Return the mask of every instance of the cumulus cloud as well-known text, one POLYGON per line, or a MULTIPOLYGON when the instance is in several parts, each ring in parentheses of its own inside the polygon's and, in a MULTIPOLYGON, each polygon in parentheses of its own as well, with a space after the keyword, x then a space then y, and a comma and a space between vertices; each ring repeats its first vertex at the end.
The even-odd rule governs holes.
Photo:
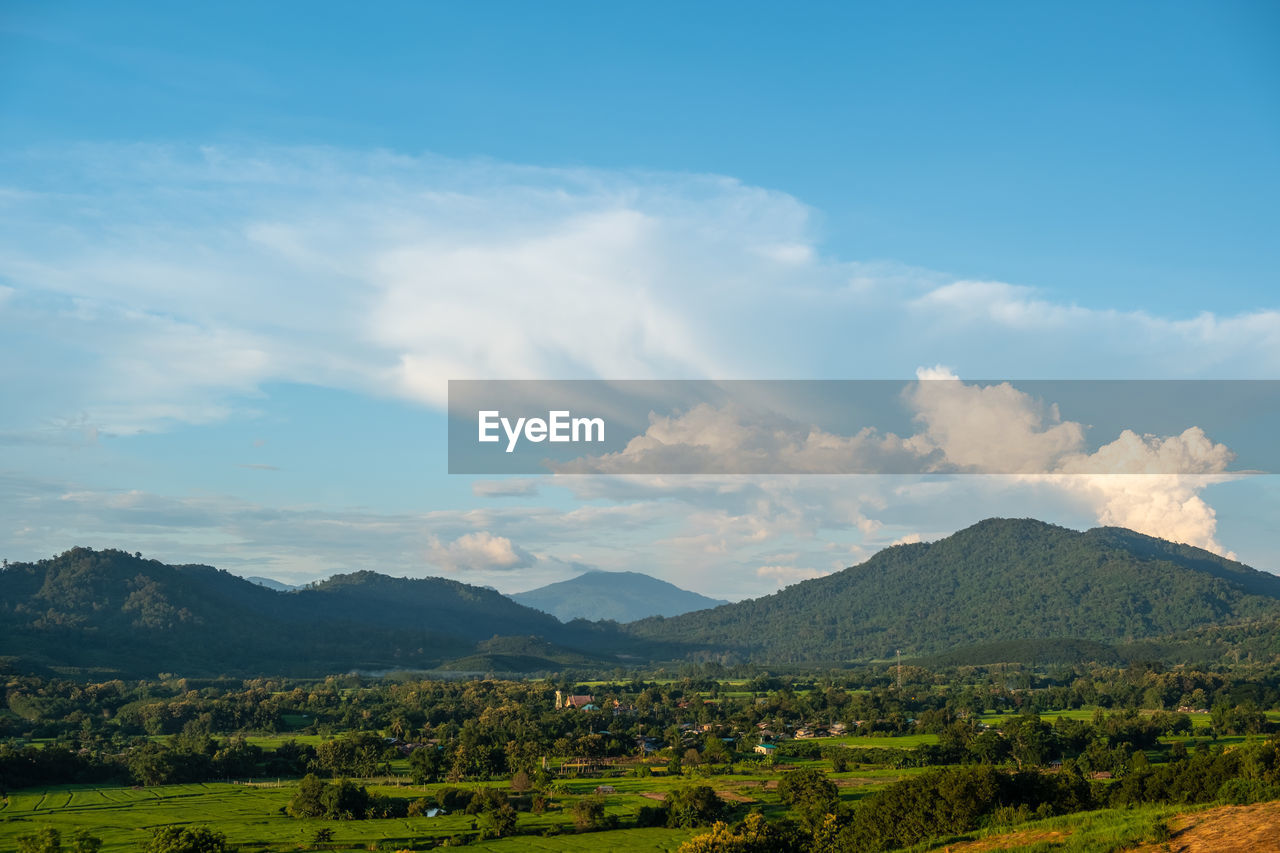
POLYGON ((919 471, 922 448, 891 433, 883 434, 869 427, 851 436, 842 436, 798 422, 775 411, 751 410, 735 403, 716 406, 703 402, 677 415, 650 415, 648 427, 617 453, 586 457, 556 467, 557 473, 622 473, 631 474, 685 472, 689 473, 820 474, 835 472, 865 472, 919 471))
POLYGON ((1062 420, 1055 406, 1046 406, 1007 383, 986 386, 968 385, 939 367, 918 372, 919 380, 907 389, 906 399, 924 430, 916 439, 916 447, 939 449, 946 464, 959 470, 983 473, 1040 473, 1049 469, 1065 454, 1080 451, 1086 443, 1083 424, 1062 420))
POLYGON ((1043 376, 1113 373, 1116 363, 1141 376, 1272 376, 1280 369, 1280 312, 1182 318, 1064 305, 1017 284, 961 280, 909 266, 834 258, 818 250, 809 209, 795 198, 719 176, 552 168, 329 149, 127 146, 91 146, 7 155, 8 172, 24 182, 0 199, 0 347, 38 339, 46 356, 35 373, 0 369, 0 378, 26 401, 24 426, 84 414, 108 432, 127 433, 251 414, 263 388, 273 382, 297 382, 440 405, 448 378, 901 376, 935 353, 961 364, 970 375, 1007 375, 1011 367, 1043 376))
POLYGON ((924 437, 940 449, 948 461, 963 466, 997 466, 1003 460, 1015 473, 1044 477, 1048 482, 1087 501, 1101 524, 1120 526, 1234 557, 1216 538, 1217 515, 1200 494, 1207 485, 1224 480, 1235 454, 1223 444, 1212 442, 1199 426, 1172 436, 1140 435, 1126 428, 1116 439, 1091 452, 1085 448, 1085 425, 1063 419, 1055 406, 1048 406, 1006 383, 984 387, 968 385, 938 369, 921 373, 922 379, 908 395, 925 429, 924 437))
MULTIPOLYGON (((636 474, 645 470, 767 474, 870 472, 998 474, 1045 482, 1090 505, 1096 520, 1227 554, 1216 536, 1216 514, 1200 494, 1207 485, 1234 476, 1227 468, 1236 456, 1226 445, 1214 442, 1197 426, 1171 436, 1141 435, 1125 428, 1116 439, 1090 450, 1085 424, 1064 418, 1056 405, 1039 399, 1007 382, 985 385, 965 383, 946 367, 919 369, 917 381, 905 387, 902 398, 921 430, 905 438, 867 426, 847 437, 789 420, 776 412, 749 410, 733 402, 719 406, 700 404, 676 416, 651 416, 649 426, 620 452, 577 461, 563 471, 636 474)), ((814 526, 793 521, 797 513, 778 512, 783 503, 772 498, 749 513, 713 519, 695 536, 672 539, 673 544, 725 551, 731 542, 755 541, 744 535, 727 536, 721 531, 746 528, 759 540, 784 524, 813 533, 814 526)), ((694 482, 693 491, 706 491, 704 482, 694 482)), ((658 478, 665 488, 673 488, 670 478, 658 478)), ((856 524, 870 523, 864 516, 856 524)))
POLYGON ((447 572, 509 570, 530 567, 535 561, 533 555, 514 545, 509 538, 494 535, 486 531, 463 534, 451 542, 444 543, 437 537, 431 537, 426 554, 427 562, 447 572))
MULTIPOLYGON (((922 361, 946 360, 970 375, 1199 377, 1271 377, 1280 372, 1280 311, 1185 317, 1075 305, 1016 283, 968 280, 931 270, 833 257, 816 242, 810 209, 793 197, 718 176, 536 167, 380 152, 268 148, 97 146, 2 155, 22 186, 0 193, 0 386, 23 405, 0 411, 0 446, 12 448, 17 469, 33 445, 84 444, 89 437, 255 417, 274 383, 298 383, 438 407, 448 378, 905 377, 922 361)), ((1217 520, 1204 491, 1227 476, 1227 450, 1204 434, 1122 434, 1098 448, 1081 442, 1082 423, 1011 387, 969 389, 919 388, 917 432, 840 434, 784 421, 757 423, 746 411, 698 411, 668 418, 631 450, 655 459, 681 451, 722 463, 767 453, 789 459, 792 471, 820 470, 833 460, 890 466, 906 459, 936 473, 1008 464, 1020 477, 917 478, 596 476, 474 485, 475 498, 525 497, 563 488, 580 504, 568 511, 487 499, 481 509, 421 513, 268 506, 244 499, 106 492, 76 484, 0 490, 9 539, 33 557, 79 542, 148 546, 179 561, 203 559, 234 567, 269 560, 296 578, 363 566, 421 574, 427 557, 495 583, 525 562, 525 582, 561 557, 606 567, 706 578, 699 586, 722 595, 768 582, 758 567, 826 566, 830 541, 852 538, 873 549, 917 530, 949 531, 990 513, 1069 512, 1217 549, 1217 520)))

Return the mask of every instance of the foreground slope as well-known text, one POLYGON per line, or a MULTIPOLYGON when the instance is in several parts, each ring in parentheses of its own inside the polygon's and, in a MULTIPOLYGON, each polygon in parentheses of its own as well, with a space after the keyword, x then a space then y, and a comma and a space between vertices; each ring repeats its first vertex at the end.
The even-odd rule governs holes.
POLYGON ((728 650, 756 660, 788 661, 887 658, 900 648, 906 654, 936 654, 958 646, 1042 638, 1070 638, 1111 643, 1143 639, 1206 626, 1280 615, 1280 578, 1206 552, 1116 528, 1099 528, 1083 533, 1033 520, 989 519, 936 542, 891 546, 859 566, 793 586, 772 595, 670 619, 645 619, 627 627, 638 637, 683 644, 686 653, 728 650))
POLYGON ((77 548, 47 561, 11 564, 0 573, 0 654, 36 665, 100 669, 130 674, 181 673, 231 673, 316 674, 356 668, 427 667, 474 652, 477 643, 499 634, 535 635, 563 642, 583 638, 587 626, 563 626, 551 616, 520 605, 494 591, 439 578, 406 579, 365 572, 337 576, 298 591, 278 592, 205 565, 171 566, 118 551, 77 548))
POLYGON ((638 572, 615 572, 591 571, 572 579, 508 596, 519 603, 553 615, 565 622, 576 618, 630 622, 652 616, 674 616, 693 611, 715 607, 728 602, 710 598, 638 572))

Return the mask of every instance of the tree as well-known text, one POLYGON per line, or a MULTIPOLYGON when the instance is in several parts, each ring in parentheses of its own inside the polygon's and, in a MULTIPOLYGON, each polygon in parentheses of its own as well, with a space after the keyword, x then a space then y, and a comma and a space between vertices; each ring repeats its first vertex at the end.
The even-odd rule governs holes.
POLYGON ((445 767, 445 759, 442 751, 437 746, 427 745, 416 750, 409 756, 410 771, 415 784, 423 785, 438 782, 443 774, 445 767))
POLYGON ((689 828, 711 824, 722 816, 725 810, 725 804, 709 786, 698 785, 669 792, 665 798, 668 815, 668 826, 672 828, 689 828))
POLYGON ((505 837, 514 833, 517 821, 517 813, 513 806, 504 797, 489 799, 478 813, 477 823, 480 840, 505 837))
POLYGON ((308 774, 300 781, 298 789, 286 807, 287 814, 295 818, 312 818, 323 817, 325 813, 325 806, 322 797, 327 784, 313 774, 308 774))
POLYGON ((785 773, 779 783, 778 793, 782 803, 792 806, 807 831, 813 832, 822 824, 824 817, 837 811, 839 802, 837 786, 820 770, 813 768, 806 768, 785 773))
POLYGON ((581 831, 595 830, 607 828, 610 824, 605 811, 604 798, 598 794, 577 800, 573 806, 575 826, 581 831))
POLYGON ((226 837, 224 833, 204 827, 186 827, 168 826, 155 829, 151 839, 143 846, 143 853, 227 853, 226 837))
POLYGON ((1035 715, 1014 718, 1005 722, 1005 732, 1011 746, 1013 756, 1019 767, 1043 765, 1058 752, 1053 727, 1035 715))
POLYGON ((92 835, 86 830, 82 828, 75 831, 72 836, 72 840, 71 853, 98 853, 103 844, 102 839, 92 835))
POLYGON ((366 789, 349 780, 344 779, 326 786, 321 796, 325 809, 325 817, 333 819, 348 820, 360 820, 366 817, 371 804, 371 798, 366 789))
POLYGON ((61 834, 57 829, 49 827, 43 827, 35 835, 26 835, 18 837, 18 853, 61 853, 62 849, 61 842, 61 834))
POLYGON ((731 829, 725 822, 716 822, 710 832, 693 837, 679 848, 679 853, 781 853, 796 848, 777 828, 769 824, 761 814, 754 812, 746 817, 742 823, 731 829))

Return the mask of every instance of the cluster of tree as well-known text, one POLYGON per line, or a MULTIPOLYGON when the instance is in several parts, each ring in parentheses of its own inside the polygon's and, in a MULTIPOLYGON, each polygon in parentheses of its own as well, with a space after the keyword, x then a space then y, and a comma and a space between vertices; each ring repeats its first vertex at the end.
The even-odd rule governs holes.
POLYGON ((934 838, 957 835, 985 825, 999 825, 1105 807, 1115 808, 1160 803, 1194 804, 1214 802, 1248 803, 1280 798, 1280 742, 1252 742, 1232 749, 1203 745, 1192 753, 1184 750, 1165 763, 1151 766, 1139 751, 1116 782, 1090 781, 1076 761, 1065 762, 1059 772, 1007 769, 984 764, 934 769, 893 784, 851 806, 840 801, 836 787, 822 771, 811 767, 784 774, 778 794, 795 819, 769 825, 760 817, 750 817, 739 826, 716 825, 711 833, 693 838, 681 853, 754 853, 765 850, 822 853, 860 853, 909 847, 934 838))
POLYGON ((62 834, 57 828, 45 827, 34 833, 17 837, 17 853, 98 853, 102 846, 102 840, 83 829, 75 831, 64 845, 62 834))
POLYGON ((1019 767, 1037 767, 1072 757, 1085 772, 1115 771, 1128 765, 1134 753, 1162 748, 1159 737, 1191 734, 1191 716, 1181 713, 1141 714, 1132 709, 1109 714, 1098 709, 1090 722, 1061 716, 1051 723, 1034 714, 1010 717, 997 728, 986 727, 970 719, 951 719, 939 730, 939 743, 910 748, 825 746, 811 740, 786 741, 779 747, 780 758, 826 758, 837 773, 856 765, 874 765, 900 768, 972 764, 1014 764, 1019 767))
POLYGON ((665 726, 684 722, 784 726, 816 722, 861 722, 861 733, 938 732, 954 718, 988 711, 1035 713, 1083 707, 1165 709, 1252 709, 1252 721, 1222 717, 1215 724, 1242 728, 1258 721, 1257 709, 1280 706, 1280 667, 1245 663, 1202 668, 1146 665, 1123 668, 1089 665, 1042 669, 1013 665, 928 670, 914 665, 867 667, 825 674, 820 678, 755 675, 746 685, 749 696, 722 676, 656 682, 634 677, 603 686, 579 687, 571 681, 374 682, 351 675, 312 681, 270 679, 202 681, 174 678, 158 681, 85 683, 31 676, 11 677, 4 683, 4 703, 13 714, 0 715, 0 737, 92 739, 99 736, 177 734, 194 721, 210 732, 305 730, 320 733, 375 729, 406 740, 434 737, 498 707, 512 728, 538 727, 550 738, 578 736, 603 718, 613 720, 610 707, 615 699, 634 711, 618 722, 665 726), (552 714, 554 690, 594 692, 600 712, 552 714))
POLYGON ((301 781, 296 792, 286 807, 287 814, 296 818, 323 818, 337 820, 362 820, 369 816, 374 804, 374 799, 365 788, 345 779, 329 783, 312 774, 308 774, 301 781))
MULTIPOLYGON (((227 853, 228 847, 225 834, 207 827, 190 827, 169 826, 156 828, 142 847, 142 853, 227 853)), ((82 829, 75 832, 65 842, 61 833, 57 828, 45 827, 32 834, 19 836, 17 840, 17 853, 98 853, 103 844, 101 839, 82 829)))
MULTIPOLYGON (((843 723, 860 734, 938 733, 940 745, 911 751, 871 750, 852 755, 827 753, 832 762, 919 766, 969 762, 1034 764, 1087 753, 1094 770, 1128 762, 1127 751, 1153 748, 1157 734, 1185 733, 1190 717, 1176 713, 1136 714, 1149 698, 1162 707, 1167 697, 1213 706, 1210 729, 1195 734, 1265 733, 1275 728, 1260 709, 1280 705, 1280 669, 1241 664, 1213 670, 1088 667, 1058 668, 1046 673, 1019 667, 970 668, 934 673, 908 666, 902 691, 894 685, 895 667, 793 679, 758 674, 749 685, 761 690, 744 694, 740 686, 706 677, 666 683, 636 679, 586 687, 564 681, 372 682, 352 676, 297 683, 281 679, 201 683, 183 679, 130 683, 116 681, 86 685, 59 679, 12 678, 4 688, 10 714, 0 714, 0 735, 53 738, 53 743, 37 749, 0 742, 0 784, 7 788, 64 782, 130 781, 139 784, 202 781, 230 777, 319 775, 361 777, 383 772, 395 753, 387 739, 412 755, 414 777, 421 782, 501 778, 537 771, 542 756, 616 757, 638 753, 640 738, 658 736, 675 772, 742 761, 765 728, 781 733, 805 725, 843 723), (1048 707, 1074 707, 1086 700, 1129 710, 1084 730, 1069 721, 1009 724, 1003 732, 985 732, 974 723, 976 712, 992 708, 1032 715, 1048 707), (293 743, 265 752, 240 737, 214 738, 224 725, 239 733, 301 726, 304 732, 346 732, 314 749, 293 743), (554 709, 554 691, 594 693, 598 710, 566 712, 554 709), (171 733, 162 743, 143 735, 171 733)), ((816 745, 784 741, 783 755, 806 756, 816 745)))

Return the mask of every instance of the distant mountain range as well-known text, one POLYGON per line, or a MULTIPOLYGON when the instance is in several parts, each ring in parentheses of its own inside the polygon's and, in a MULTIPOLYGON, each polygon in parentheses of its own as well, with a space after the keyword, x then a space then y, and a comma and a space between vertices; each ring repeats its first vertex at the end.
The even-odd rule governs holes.
MULTIPOLYGON (((297 591, 279 592, 206 565, 168 565, 115 550, 74 549, 38 563, 12 563, 0 572, 0 652, 12 665, 67 667, 126 675, 185 674, 315 674, 355 669, 430 668, 477 653, 477 644, 499 635, 540 636, 545 648, 562 651, 567 659, 614 662, 615 640, 587 623, 562 624, 553 617, 518 604, 496 592, 441 578, 405 579, 365 571, 335 576, 297 591), (575 646, 592 650, 588 654, 573 652, 575 646)), ((564 663, 548 657, 540 668, 560 669, 564 663)), ((620 638, 630 648, 636 642, 620 638)))
MULTIPOLYGON (((1017 660, 1124 660, 1154 655, 1173 660, 1243 647, 1274 655, 1280 630, 1280 578, 1206 552, 1116 528, 1099 528, 1083 533, 1032 520, 989 519, 937 542, 888 547, 862 564, 761 598, 625 624, 560 619, 490 590, 440 578, 394 578, 368 571, 339 575, 294 591, 278 591, 204 565, 167 565, 119 551, 77 548, 38 563, 12 563, 0 571, 0 671, 54 671, 74 675, 319 675, 352 670, 431 669, 483 672, 523 672, 603 669, 634 662, 704 659, 835 664, 889 658, 898 650, 936 665, 1017 660)), ((636 608, 715 605, 719 603, 642 575, 592 573, 519 596, 553 612, 625 619, 636 608)))
POLYGON ((630 622, 652 616, 675 616, 694 611, 716 607, 729 602, 704 596, 641 573, 592 571, 571 579, 524 592, 508 595, 516 602, 553 615, 562 621, 578 619, 630 622))
POLYGON ((805 581, 768 596, 669 619, 651 618, 626 626, 634 636, 681 645, 684 654, 715 653, 768 662, 885 659, 896 654, 937 655, 968 646, 988 646, 993 652, 1010 642, 1083 640, 1109 647, 1198 628, 1280 616, 1280 578, 1208 552, 1116 528, 1098 528, 1082 533, 1031 519, 989 519, 936 542, 901 545, 884 549, 862 564, 822 578, 805 581))
POLYGON ((300 588, 294 585, 287 584, 271 578, 255 576, 251 576, 243 578, 246 580, 269 589, 281 592, 286 592, 293 591, 300 588))

